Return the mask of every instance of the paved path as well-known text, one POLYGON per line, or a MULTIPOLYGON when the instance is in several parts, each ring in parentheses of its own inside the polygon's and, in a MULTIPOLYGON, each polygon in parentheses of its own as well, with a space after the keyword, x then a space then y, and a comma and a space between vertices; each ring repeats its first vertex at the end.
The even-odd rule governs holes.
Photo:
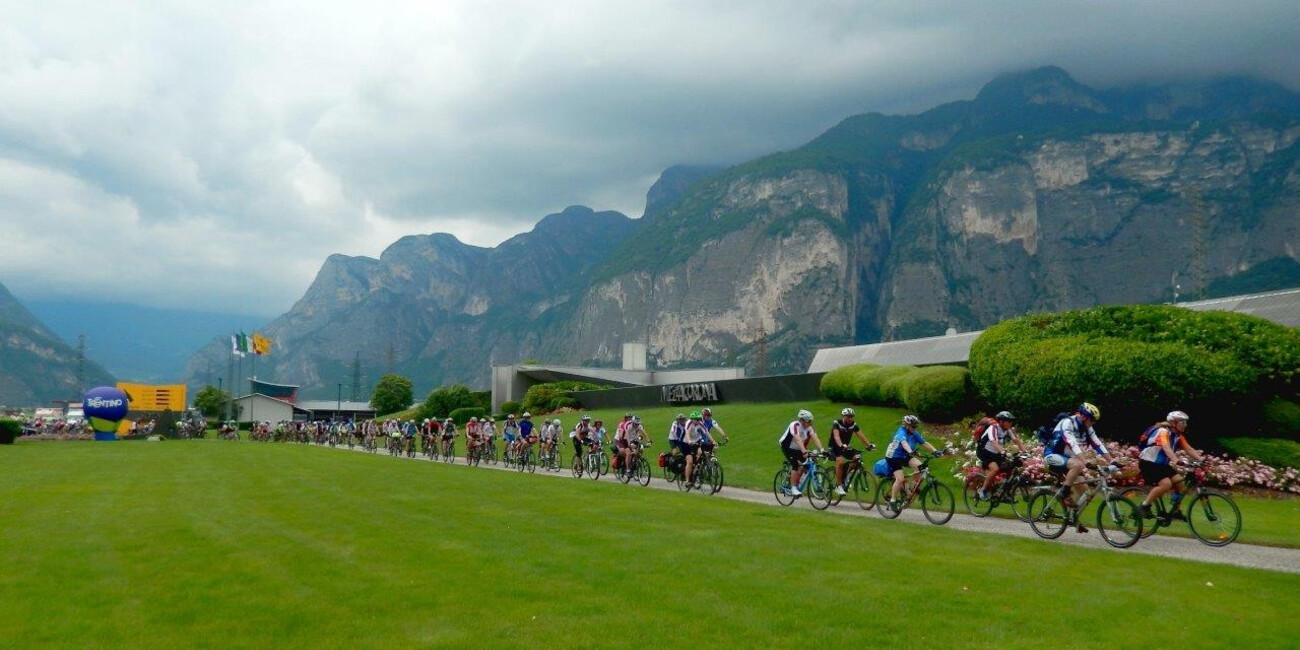
MULTIPOLYGON (((1300 549, 1280 548, 1236 543, 1220 548, 1209 547, 1194 539, 1158 535, 1142 540, 1129 549, 1116 549, 1105 542, 1095 530, 1082 535, 1069 528, 1058 540, 1041 540, 1028 525, 1018 520, 992 517, 978 518, 961 512, 962 506, 958 503, 958 512, 946 526, 953 529, 989 534, 997 534, 1037 540, 1043 543, 1059 544, 1182 559, 1192 561, 1300 574, 1300 549)), ((781 507, 770 492, 724 486, 722 491, 711 497, 694 493, 682 493, 675 485, 655 476, 648 487, 682 494, 684 498, 722 498, 772 507, 781 507)), ((860 509, 849 499, 829 509, 825 513, 835 516, 881 517, 877 513, 860 509)), ((931 525, 916 508, 908 508, 895 521, 921 525, 931 525)), ((539 469, 534 476, 574 479, 570 471, 551 472, 539 469)), ((478 469, 493 469, 503 471, 518 471, 501 465, 481 464, 478 469)), ((813 510, 804 498, 789 507, 813 510)), ((602 477, 601 481, 618 482, 611 477, 602 477)), ((414 460, 433 462, 422 456, 417 456, 414 460)), ((463 467, 464 457, 456 460, 463 467)), ((335 448, 348 452, 346 447, 335 448)), ((381 447, 379 454, 387 454, 381 447)), ((589 477, 577 480, 590 481, 589 477)), ((352 451, 364 453, 358 448, 352 451)))

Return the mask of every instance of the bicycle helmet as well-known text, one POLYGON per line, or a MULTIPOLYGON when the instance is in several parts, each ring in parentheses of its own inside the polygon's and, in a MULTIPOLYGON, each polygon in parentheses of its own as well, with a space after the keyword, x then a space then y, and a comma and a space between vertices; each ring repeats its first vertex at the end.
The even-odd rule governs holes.
POLYGON ((702 415, 700 411, 693 411, 689 414, 690 419, 701 419, 702 415))
POLYGON ((515 414, 511 413, 507 415, 507 419, 513 419, 516 417, 515 414))
POLYGON ((553 421, 553 425, 559 426, 561 425, 561 421, 559 418, 555 418, 553 421))
POLYGON ((920 420, 914 415, 909 415, 902 417, 902 423, 906 425, 916 426, 920 426, 920 420))
POLYGON ((1100 420, 1100 410, 1095 406, 1089 403, 1085 402, 1078 407, 1077 412, 1088 417, 1095 422, 1100 420))
POLYGON ((589 421, 591 420, 591 416, 587 414, 583 414, 581 418, 582 421, 589 421))
POLYGON ((855 411, 851 408, 846 407, 841 411, 841 415, 845 417, 855 416, 855 411))
POLYGON ((701 409, 701 413, 706 416, 711 415, 711 409, 707 407, 701 409))
POLYGON ((641 419, 640 416, 634 415, 632 418, 632 422, 637 423, 641 423, 641 419))
POLYGON ((529 412, 525 412, 522 414, 522 418, 527 419, 531 418, 531 414, 529 412))
POLYGON ((1184 412, 1175 410, 1167 414, 1166 420, 1170 422, 1181 421, 1185 422, 1189 420, 1189 416, 1184 412))
POLYGON ((472 416, 469 420, 471 422, 478 422, 478 418, 476 416, 472 416))
POLYGON ((999 420, 1016 421, 1015 416, 1010 412, 1005 410, 996 414, 994 418, 995 420, 999 420))
POLYGON ((678 413, 675 418, 675 419, 680 420, 687 419, 687 416, 683 413, 678 413))
POLYGON ((805 409, 798 411, 797 418, 800 420, 812 422, 814 418, 813 414, 809 411, 805 409))

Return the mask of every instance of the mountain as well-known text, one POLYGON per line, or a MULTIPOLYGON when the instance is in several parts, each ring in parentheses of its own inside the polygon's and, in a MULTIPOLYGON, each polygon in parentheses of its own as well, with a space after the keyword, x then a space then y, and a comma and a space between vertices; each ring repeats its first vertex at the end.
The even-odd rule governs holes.
POLYGON ((0 284, 0 404, 12 406, 33 406, 47 404, 56 399, 79 399, 85 389, 96 386, 114 384, 114 379, 99 364, 87 359, 82 369, 84 381, 78 384, 78 353, 44 325, 0 284))
MULTIPOLYGON (((180 381, 187 362, 196 349, 210 341, 214 335, 236 332, 262 323, 265 319, 242 315, 166 309, 115 303, 91 303, 67 300, 26 300, 25 304, 31 312, 67 343, 75 341, 80 333, 88 335, 88 345, 95 359, 116 376, 124 380, 146 383, 170 383, 180 381)), ((225 371, 223 364, 212 369, 213 377, 225 371)))
MULTIPOLYGON (((416 380, 418 390, 426 391, 446 379, 484 385, 483 373, 491 359, 513 362, 539 345, 541 334, 569 317, 571 301, 585 289, 578 281, 584 272, 601 262, 634 230, 635 222, 618 212, 597 212, 579 205, 544 218, 531 230, 490 249, 468 245, 447 234, 408 236, 393 243, 378 259, 337 255, 329 256, 311 286, 290 311, 259 330, 276 342, 272 354, 259 360, 259 378, 304 385, 304 396, 336 397, 338 383, 350 391, 353 381, 352 362, 359 358, 367 386, 391 368, 416 380)), ((198 384, 202 367, 228 367, 228 343, 219 337, 190 360, 186 370, 191 383, 198 384)))
POLYGON ((1300 250, 1300 96, 1278 85, 1241 78, 1096 90, 1080 83, 1058 67, 998 76, 973 97, 909 116, 853 115, 802 147, 724 169, 672 168, 650 190, 642 219, 610 218, 619 228, 597 242, 587 228, 596 212, 577 208, 546 218, 536 230, 490 250, 464 246, 444 234, 402 239, 377 259, 331 257, 303 299, 276 322, 291 350, 276 377, 323 391, 335 383, 351 384, 346 364, 359 349, 368 369, 382 366, 380 349, 393 345, 394 368, 416 380, 418 391, 449 380, 485 386, 489 363, 535 358, 561 363, 615 364, 624 341, 648 341, 658 363, 669 367, 753 361, 761 335, 770 371, 803 370, 816 346, 852 344, 976 329, 1025 312, 1197 297, 1235 286, 1271 288, 1300 282, 1293 273, 1300 250), (497 268, 489 259, 548 257, 557 239, 589 242, 583 262, 544 270, 532 264, 497 268))

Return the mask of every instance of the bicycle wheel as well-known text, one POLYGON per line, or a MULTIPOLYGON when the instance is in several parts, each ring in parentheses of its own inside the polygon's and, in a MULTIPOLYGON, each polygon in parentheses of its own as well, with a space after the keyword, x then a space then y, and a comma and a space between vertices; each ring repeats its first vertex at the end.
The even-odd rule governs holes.
POLYGON ((1117 548, 1130 548, 1140 539, 1143 527, 1143 520, 1138 510, 1138 506, 1130 499, 1117 495, 1111 495, 1097 510, 1096 524, 1103 539, 1109 544, 1117 548))
POLYGON ((790 470, 784 467, 775 474, 773 481, 773 492, 777 502, 783 506, 789 506, 795 501, 796 497, 788 493, 790 486, 789 482, 790 470))
MULTIPOLYGON (((1139 505, 1144 502, 1149 488, 1134 486, 1130 486, 1120 491, 1119 495, 1123 497, 1128 498, 1139 505)), ((1144 539, 1150 537, 1167 521, 1158 516, 1144 520, 1140 537, 1144 539)), ((1167 511, 1162 507, 1155 507, 1155 513, 1167 511)), ((1165 506, 1163 497, 1160 501, 1160 506, 1165 506)))
POLYGON ((616 473, 616 476, 620 482, 627 484, 630 482, 633 476, 633 470, 635 462, 635 457, 633 463, 625 466, 621 466, 616 473))
POLYGON ((808 484, 808 498, 809 502, 815 509, 824 510, 828 508, 830 504, 830 498, 833 492, 833 481, 827 472, 818 466, 813 470, 813 474, 808 484))
POLYGON ((950 487, 938 482, 932 482, 922 488, 920 495, 922 510, 927 519, 934 525, 945 525, 952 517, 955 510, 955 499, 950 487))
POLYGON ((634 463, 634 468, 633 473, 636 481, 642 486, 648 486, 651 479, 651 470, 648 462, 643 458, 638 457, 634 463))
POLYGON ((968 512, 972 515, 978 517, 987 517, 992 511, 994 507, 993 499, 979 499, 978 490, 982 488, 986 477, 982 472, 967 477, 963 489, 963 501, 968 512))
POLYGON ((580 478, 582 476, 584 468, 583 457, 575 454, 572 461, 571 468, 574 477, 580 478))
POLYGON ((878 506, 877 510, 880 515, 888 519, 893 519, 898 517, 902 509, 895 511, 889 504, 891 493, 895 480, 892 476, 881 479, 877 486, 875 502, 878 506))
POLYGON ((708 476, 709 480, 707 482, 710 487, 710 494, 717 494, 722 488, 724 483, 722 466, 715 458, 711 458, 706 464, 708 468, 708 476))
POLYGON ((849 485, 849 491, 852 495, 859 508, 865 510, 871 510, 876 504, 876 493, 872 475, 867 472, 860 470, 855 470, 851 475, 848 481, 849 485))
POLYGON ((598 466, 600 475, 605 475, 609 473, 611 466, 609 454, 603 450, 598 454, 598 466))
POLYGON ((1066 507, 1062 504, 1053 491, 1045 490, 1035 494, 1030 501, 1028 508, 1031 527, 1037 535, 1045 539, 1057 539, 1063 534, 1068 523, 1068 515, 1066 507))
POLYGON ((525 467, 528 473, 535 473, 538 461, 538 454, 531 449, 529 449, 525 455, 524 460, 525 467))
POLYGON ((1210 546, 1221 547, 1232 543, 1240 535, 1242 524, 1239 508, 1227 494, 1206 491, 1193 498, 1187 508, 1186 517, 1193 534, 1202 542, 1210 546))
POLYGON ((600 463, 600 459, 598 454, 589 453, 586 457, 586 465, 584 469, 592 480, 598 480, 601 474, 600 463))
POLYGON ((1012 488, 1010 492, 1010 503, 1013 511, 1017 518, 1026 523, 1030 521, 1028 506, 1032 493, 1027 485, 1019 484, 1012 488))

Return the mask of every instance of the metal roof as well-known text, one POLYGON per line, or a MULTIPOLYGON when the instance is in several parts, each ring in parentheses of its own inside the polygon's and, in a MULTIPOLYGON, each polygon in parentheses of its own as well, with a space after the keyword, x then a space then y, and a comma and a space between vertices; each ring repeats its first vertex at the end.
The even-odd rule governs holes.
POLYGON ((369 402, 353 401, 349 401, 345 400, 340 403, 338 400, 301 400, 296 403, 301 408, 312 411, 337 411, 368 412, 375 411, 369 402))
MULTIPOLYGON (((860 363, 883 365, 914 365, 963 364, 968 361, 971 345, 983 330, 946 336, 833 348, 825 348, 817 351, 808 369, 809 373, 827 372, 843 366, 860 363)), ((1293 328, 1300 327, 1300 288, 1259 294, 1247 295, 1177 304, 1177 306, 1199 311, 1217 310, 1249 314, 1293 328)))

